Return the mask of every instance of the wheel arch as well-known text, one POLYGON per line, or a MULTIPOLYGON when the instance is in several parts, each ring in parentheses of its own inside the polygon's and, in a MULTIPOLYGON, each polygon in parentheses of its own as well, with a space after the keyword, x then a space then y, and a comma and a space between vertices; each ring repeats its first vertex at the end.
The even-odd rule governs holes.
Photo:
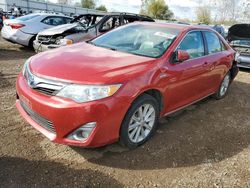
POLYGON ((145 94, 149 95, 155 98, 158 103, 159 111, 161 112, 164 108, 164 98, 162 93, 159 89, 153 88, 148 88, 144 90, 134 97, 132 104, 133 104, 134 101, 142 95, 145 94))
POLYGON ((236 76, 238 73, 239 69, 237 65, 237 61, 234 60, 232 64, 232 66, 229 71, 230 71, 231 80, 233 80, 236 76))

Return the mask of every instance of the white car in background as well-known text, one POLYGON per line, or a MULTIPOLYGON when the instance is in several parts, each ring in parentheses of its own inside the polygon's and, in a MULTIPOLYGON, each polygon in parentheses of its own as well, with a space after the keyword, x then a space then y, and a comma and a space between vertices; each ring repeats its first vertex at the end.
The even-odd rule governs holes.
POLYGON ((25 46, 33 47, 33 42, 35 39, 37 34, 41 31, 60 25, 69 23, 72 19, 73 18, 62 15, 57 14, 41 13, 33 13, 35 14, 30 14, 14 19, 6 20, 4 21, 4 25, 1 31, 1 35, 5 40, 25 46))

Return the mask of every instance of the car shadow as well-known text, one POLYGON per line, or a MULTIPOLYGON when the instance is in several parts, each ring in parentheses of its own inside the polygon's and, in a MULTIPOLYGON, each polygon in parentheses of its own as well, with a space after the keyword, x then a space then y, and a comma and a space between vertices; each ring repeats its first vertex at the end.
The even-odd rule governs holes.
POLYGON ((16 60, 25 59, 26 59, 35 54, 35 53, 32 49, 25 47, 20 47, 17 49, 10 48, 4 49, 0 49, 0 61, 16 60))
POLYGON ((239 70, 243 72, 250 73, 250 69, 244 68, 240 68, 239 70))
MULTIPOLYGON (((9 77, 8 77, 0 71, 0 88, 4 88, 9 86, 10 84, 10 82, 8 80, 9 77)), ((15 76, 16 78, 16 75, 15 76)))
POLYGON ((25 159, 14 157, 0 157, 0 177, 1 187, 56 187, 115 187, 119 188, 124 186, 114 179, 107 175, 96 170, 86 169, 77 170, 64 165, 59 163, 48 161, 30 161, 25 159))
POLYGON ((185 167, 209 163, 216 163, 231 157, 237 154, 249 146, 250 142, 250 123, 249 109, 250 103, 250 84, 236 81, 231 85, 228 95, 223 100, 216 100, 211 97, 205 99, 183 110, 169 116, 161 119, 157 133, 145 144, 134 150, 128 150, 123 148, 117 144, 95 149, 86 149, 74 147, 72 148, 83 157, 88 159, 88 161, 100 165, 118 168, 139 170, 148 169, 159 169, 185 167), (97 153, 101 157, 88 157, 97 153))

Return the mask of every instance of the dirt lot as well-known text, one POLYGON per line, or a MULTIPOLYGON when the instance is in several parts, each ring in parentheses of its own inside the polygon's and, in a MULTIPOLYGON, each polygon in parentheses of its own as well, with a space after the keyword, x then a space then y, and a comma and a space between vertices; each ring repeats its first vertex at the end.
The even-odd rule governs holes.
POLYGON ((20 71, 25 60, 34 53, 28 49, 0 40, 0 141, 0 187, 55 187, 141 187, 250 187, 250 71, 241 71, 238 75, 236 80, 231 86, 228 96, 224 99, 219 101, 209 98, 189 107, 182 111, 161 120, 157 134, 144 146, 132 151, 125 149, 116 144, 96 149, 87 149, 70 147, 52 143, 23 120, 18 113, 15 107, 15 84, 16 76, 20 71))

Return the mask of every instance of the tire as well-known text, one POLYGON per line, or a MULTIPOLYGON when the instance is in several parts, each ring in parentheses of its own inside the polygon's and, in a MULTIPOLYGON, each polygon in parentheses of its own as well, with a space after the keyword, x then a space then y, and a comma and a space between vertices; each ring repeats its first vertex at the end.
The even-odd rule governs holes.
POLYGON ((34 40, 36 39, 36 35, 34 36, 30 39, 28 47, 33 50, 34 49, 33 44, 34 40))
POLYGON ((230 85, 231 79, 231 77, 230 70, 224 77, 221 83, 219 88, 215 94, 214 93, 213 97, 218 100, 224 98, 226 95, 228 91, 230 85), (224 90, 223 88, 224 86, 224 90))
POLYGON ((126 147, 130 149, 133 149, 143 144, 152 137, 152 136, 155 132, 156 131, 159 118, 159 105, 155 98, 151 96, 146 94, 143 94, 140 96, 134 101, 129 109, 126 114, 121 126, 120 133, 120 138, 119 142, 121 145, 126 147), (133 129, 131 128, 136 127, 133 129), (136 133, 132 132, 135 131, 136 133), (141 114, 142 116, 139 115, 141 114))

